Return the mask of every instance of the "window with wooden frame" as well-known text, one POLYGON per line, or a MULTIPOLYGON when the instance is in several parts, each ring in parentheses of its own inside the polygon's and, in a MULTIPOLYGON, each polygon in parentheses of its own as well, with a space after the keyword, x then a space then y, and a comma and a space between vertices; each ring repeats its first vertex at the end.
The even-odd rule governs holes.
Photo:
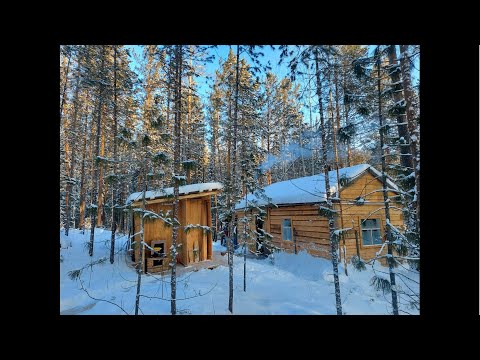
POLYGON ((379 245, 382 244, 381 234, 380 219, 378 218, 370 218, 368 219, 361 219, 360 224, 361 225, 362 243, 363 246, 379 245))
POLYGON ((290 218, 288 218, 282 220, 282 240, 288 241, 292 241, 293 237, 292 236, 292 222, 290 218))

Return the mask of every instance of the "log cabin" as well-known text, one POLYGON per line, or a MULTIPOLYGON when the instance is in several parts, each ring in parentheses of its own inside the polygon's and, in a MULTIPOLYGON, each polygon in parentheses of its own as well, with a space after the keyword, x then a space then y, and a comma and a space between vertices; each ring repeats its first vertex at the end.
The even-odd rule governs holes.
MULTIPOLYGON (((265 243, 268 252, 277 249, 297 253, 304 250, 315 256, 330 258, 329 226, 327 217, 319 215, 319 210, 326 202, 324 174, 316 175, 278 182, 265 187, 263 197, 247 193, 247 203, 244 199, 235 205, 239 242, 242 238, 243 225, 239 221, 245 214, 249 215, 250 229, 254 229, 259 233, 264 231, 272 237, 265 243), (261 210, 267 214, 258 217, 261 210)), ((335 213, 335 228, 340 237, 338 253, 340 261, 344 257, 348 262, 355 255, 359 254, 363 260, 372 259, 381 248, 385 238, 386 220, 385 216, 381 176, 381 172, 367 163, 339 169, 339 182, 337 182, 337 170, 329 171, 330 193, 335 213)), ((404 231, 402 208, 398 194, 399 189, 389 177, 387 185, 390 208, 391 224, 404 231)), ((248 243, 251 250, 258 250, 258 237, 252 236, 248 243)), ((381 255, 386 254, 386 246, 383 247, 381 255)))
MULTIPOLYGON (((201 261, 212 260, 212 235, 210 231, 204 231, 212 226, 211 209, 211 198, 217 194, 224 186, 220 183, 209 183, 191 184, 179 187, 179 210, 177 218, 180 224, 177 237, 178 251, 176 262, 185 266, 201 261)), ((128 197, 126 203, 133 208, 132 221, 132 234, 138 234, 133 237, 131 249, 132 261, 136 261, 140 255, 140 250, 144 251, 144 271, 150 273, 162 272, 169 269, 170 258, 170 248, 172 244, 172 227, 160 218, 149 219, 144 221, 144 241, 147 246, 143 247, 137 246, 141 241, 140 231, 141 227, 141 212, 134 210, 142 208, 142 202, 143 192, 135 192, 128 197)), ((155 191, 145 191, 146 205, 145 209, 161 216, 173 211, 173 187, 155 191)))

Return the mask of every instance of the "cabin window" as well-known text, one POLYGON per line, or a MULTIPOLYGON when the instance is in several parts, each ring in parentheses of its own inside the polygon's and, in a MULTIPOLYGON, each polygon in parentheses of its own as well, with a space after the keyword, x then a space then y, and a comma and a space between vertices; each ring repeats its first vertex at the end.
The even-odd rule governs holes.
POLYGON ((151 250, 151 257, 154 258, 153 262, 153 266, 159 266, 163 265, 163 261, 165 257, 165 241, 152 240, 151 247, 154 250, 151 250))
POLYGON ((292 241, 292 230, 291 219, 283 219, 282 222, 282 238, 283 240, 292 241))
POLYGON ((361 219, 362 241, 362 245, 376 245, 382 243, 381 237, 380 226, 380 219, 361 219))

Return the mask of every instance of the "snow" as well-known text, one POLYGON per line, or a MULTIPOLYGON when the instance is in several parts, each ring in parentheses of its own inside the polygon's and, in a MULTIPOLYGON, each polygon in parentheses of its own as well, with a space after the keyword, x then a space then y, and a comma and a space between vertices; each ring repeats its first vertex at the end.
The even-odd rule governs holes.
MULTIPOLYGON (((247 259, 247 291, 243 292, 243 256, 234 256, 234 315, 251 314, 336 314, 332 266, 330 261, 301 252, 297 254, 276 253, 274 263, 269 259, 247 259)), ((120 306, 130 315, 134 314, 137 275, 129 258, 123 250, 127 237, 117 233, 115 262, 111 265, 108 259, 105 263, 86 267, 80 275, 84 287, 92 297, 109 301, 92 300, 81 288, 78 280, 72 280, 67 276, 68 271, 81 268, 90 263, 105 257, 109 258, 110 231, 95 229, 94 255, 91 259, 84 244, 89 238, 89 230, 83 236, 79 230, 71 229, 67 238, 61 230, 59 239, 63 242, 71 242, 72 246, 60 251, 64 260, 60 264, 60 314, 103 315, 125 315, 120 306)), ((177 308, 179 314, 193 314, 228 315, 228 267, 226 263, 226 254, 223 258, 218 252, 227 250, 218 241, 213 243, 214 255, 224 259, 224 263, 211 270, 206 268, 177 275, 177 308)), ((358 272, 348 265, 349 277, 345 276, 343 265, 339 263, 339 273, 343 310, 345 314, 391 314, 391 295, 374 289, 369 283, 374 273, 369 264, 366 271, 358 272)), ((170 313, 170 303, 167 299, 170 293, 169 274, 163 277, 157 274, 153 276, 143 275, 142 280, 140 304, 141 314, 165 315, 170 313), (159 297, 164 299, 143 297, 159 297)), ((398 284, 405 291, 406 287, 399 277, 403 273, 415 282, 407 282, 408 286, 418 292, 419 275, 400 267, 395 269, 398 284)), ((375 274, 388 279, 388 269, 375 262, 375 274)), ((402 298, 400 308, 409 313, 418 314, 418 310, 413 310, 404 304, 406 300, 402 298)))
MULTIPOLYGON (((204 183, 184 185, 179 187, 179 195, 186 195, 190 193, 219 190, 223 189, 223 184, 216 182, 212 182, 208 183, 204 183)), ((173 195, 173 187, 170 187, 155 191, 146 191, 145 198, 148 199, 153 199, 165 197, 173 195)), ((137 192, 132 194, 127 198, 126 203, 128 204, 135 201, 141 201, 143 192, 137 192)))
POLYGON ((353 229, 354 228, 342 228, 344 229, 339 229, 334 231, 334 232, 337 236, 341 234, 340 233, 347 231, 349 231, 353 229))
MULTIPOLYGON (((266 197, 271 198, 270 202, 276 204, 318 203, 326 201, 325 192, 324 174, 318 174, 310 176, 274 183, 264 188, 266 197)), ((347 179, 351 180, 360 175, 369 169, 381 182, 381 172, 377 170, 369 164, 360 164, 353 166, 339 169, 340 178, 346 177, 347 179)), ((329 178, 331 187, 330 191, 335 193, 337 183, 336 170, 329 171, 329 178)), ((256 205, 265 205, 268 203, 266 199, 259 198, 252 194, 248 194, 248 202, 250 206, 252 201, 257 201, 256 205)), ((245 206, 245 200, 242 200, 236 204, 235 209, 243 209, 245 206)), ((391 181, 387 179, 388 187, 398 191, 398 187, 391 181)))

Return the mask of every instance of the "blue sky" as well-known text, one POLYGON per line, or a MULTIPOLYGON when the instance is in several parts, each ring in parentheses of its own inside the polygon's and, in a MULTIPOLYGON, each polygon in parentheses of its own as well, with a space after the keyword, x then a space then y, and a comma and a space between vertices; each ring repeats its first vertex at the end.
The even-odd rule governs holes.
MULTIPOLYGON (((213 78, 215 74, 215 70, 219 68, 219 63, 226 60, 231 46, 235 52, 236 50, 236 45, 218 45, 217 47, 210 50, 210 54, 216 56, 212 63, 207 63, 204 69, 203 76, 197 77, 196 81, 198 85, 198 92, 204 103, 208 102, 208 96, 210 92, 210 86, 213 80, 207 80, 206 76, 213 78)), ((271 49, 269 45, 260 50, 265 54, 261 59, 261 61, 266 64, 269 60, 272 68, 272 72, 276 74, 279 79, 289 75, 289 71, 285 62, 278 66, 280 51, 271 49)), ((412 72, 413 84, 417 86, 419 73, 419 68, 418 57, 412 72)), ((141 46, 130 45, 126 47, 140 55, 141 55, 141 46)), ((309 114, 308 107, 303 107, 302 112, 303 110, 305 122, 309 122, 309 114)), ((134 71, 137 64, 134 58, 132 57, 131 67, 134 71)), ((240 57, 245 57, 249 60, 248 55, 242 53, 240 57)), ((370 46, 369 52, 373 51, 373 46, 370 46)), ((399 50, 397 45, 397 56, 399 56, 399 50)), ((312 99, 312 105, 315 103, 312 99)))

